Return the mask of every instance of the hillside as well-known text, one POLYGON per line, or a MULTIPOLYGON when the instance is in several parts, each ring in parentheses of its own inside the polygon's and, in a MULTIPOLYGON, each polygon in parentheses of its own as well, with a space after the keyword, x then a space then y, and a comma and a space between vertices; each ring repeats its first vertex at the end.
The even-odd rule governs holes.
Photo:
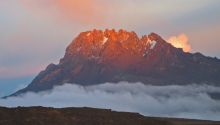
POLYGON ((164 118, 146 117, 141 115, 137 113, 122 112, 118 112, 107 109, 82 108, 65 108, 57 109, 53 108, 37 107, 27 107, 7 108, 1 107, 0 110, 0 125, 220 125, 220 122, 208 121, 194 120, 184 119, 164 118))

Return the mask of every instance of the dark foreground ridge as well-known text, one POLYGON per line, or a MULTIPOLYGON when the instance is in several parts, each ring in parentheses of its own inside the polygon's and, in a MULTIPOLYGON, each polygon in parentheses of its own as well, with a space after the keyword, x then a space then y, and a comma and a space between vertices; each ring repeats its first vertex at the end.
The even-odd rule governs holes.
POLYGON ((160 85, 171 85, 200 84, 219 85, 220 77, 220 60, 216 58, 207 57, 199 53, 187 53, 182 50, 174 47, 163 39, 158 35, 154 33, 140 37, 139 38, 135 32, 130 32, 123 30, 116 31, 114 30, 107 30, 103 31, 98 30, 89 31, 80 33, 67 48, 64 56, 57 65, 51 64, 43 71, 39 73, 37 77, 25 88, 11 95, 14 96, 19 95, 28 91, 37 92, 51 89, 55 86, 67 83, 73 83, 81 85, 90 85, 99 84, 107 82, 111 82, 116 83, 121 81, 125 81, 133 83, 136 82, 141 82, 145 84, 160 85))
POLYGON ((0 125, 220 125, 220 122, 214 121, 193 120, 187 119, 166 118, 146 117, 141 115, 137 113, 122 112, 118 112, 107 109, 82 108, 60 108, 60 109, 40 107, 28 107, 8 108, 0 107, 0 125))

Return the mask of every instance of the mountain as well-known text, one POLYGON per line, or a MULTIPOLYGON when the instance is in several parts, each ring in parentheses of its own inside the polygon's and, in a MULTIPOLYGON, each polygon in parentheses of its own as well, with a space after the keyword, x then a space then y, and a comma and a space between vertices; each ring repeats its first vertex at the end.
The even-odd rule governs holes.
POLYGON ((53 108, 35 107, 26 107, 8 108, 0 107, 0 125, 62 125, 98 125, 219 125, 220 123, 220 122, 214 121, 196 120, 188 119, 166 118, 146 117, 139 114, 138 113, 120 112, 111 111, 110 109, 105 109, 83 108, 61 108, 57 109, 53 108))
POLYGON ((158 35, 155 32, 148 35, 144 35, 140 39, 135 32, 130 32, 123 30, 116 31, 114 30, 107 30, 103 31, 99 30, 89 31, 80 33, 67 48, 64 56, 57 65, 53 64, 48 65, 46 69, 39 74, 27 87, 11 95, 17 95, 29 91, 37 92, 50 89, 56 85, 61 85, 67 83, 73 83, 83 85, 90 85, 99 84, 107 82, 111 82, 116 83, 120 81, 137 82, 141 82, 145 84, 160 85, 168 85, 172 84, 181 85, 197 83, 195 84, 202 84, 219 85, 220 77, 220 60, 216 58, 207 57, 199 53, 185 53, 182 49, 173 47, 172 45, 168 43, 158 35))

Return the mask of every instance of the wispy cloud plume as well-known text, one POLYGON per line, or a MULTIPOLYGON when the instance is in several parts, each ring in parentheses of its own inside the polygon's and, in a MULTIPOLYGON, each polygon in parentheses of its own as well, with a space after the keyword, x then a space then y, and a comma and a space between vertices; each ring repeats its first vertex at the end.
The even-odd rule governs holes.
POLYGON ((188 36, 187 38, 186 34, 181 34, 177 36, 173 36, 168 39, 168 42, 172 44, 172 45, 177 48, 181 48, 184 50, 182 51, 189 52, 193 49, 192 48, 188 40, 188 36))

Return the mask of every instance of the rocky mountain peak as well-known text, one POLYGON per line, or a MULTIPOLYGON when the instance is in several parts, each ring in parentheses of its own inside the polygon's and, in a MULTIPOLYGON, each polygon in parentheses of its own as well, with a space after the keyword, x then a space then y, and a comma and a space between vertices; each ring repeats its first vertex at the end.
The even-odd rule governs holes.
POLYGON ((174 47, 168 43, 155 33, 151 33, 148 35, 144 35, 140 39, 134 31, 130 32, 120 29, 122 30, 117 31, 113 29, 111 30, 106 29, 105 31, 93 29, 95 30, 80 33, 67 48, 64 56, 57 65, 51 64, 34 79, 29 86, 12 95, 17 95, 29 91, 34 91, 36 92, 49 89, 57 85, 61 85, 67 83, 73 83, 83 85, 101 84, 107 82, 112 82, 116 83, 121 81, 136 82, 141 82, 145 84, 163 85, 176 84, 178 85, 196 83, 218 84, 220 80, 219 73, 220 75, 220 60, 218 59, 207 57, 197 53, 193 54, 184 52, 180 49, 174 47))

